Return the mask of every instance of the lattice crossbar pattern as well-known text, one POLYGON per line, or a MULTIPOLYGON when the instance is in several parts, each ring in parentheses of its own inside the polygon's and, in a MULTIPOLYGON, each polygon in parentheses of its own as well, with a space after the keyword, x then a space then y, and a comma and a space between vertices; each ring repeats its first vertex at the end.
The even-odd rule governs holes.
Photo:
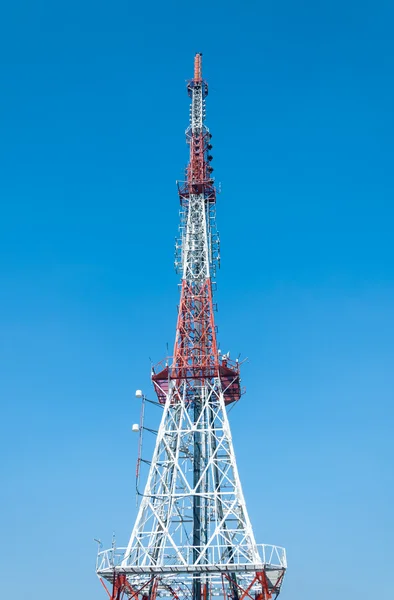
POLYGON ((122 565, 146 566, 171 564, 220 566, 240 560, 243 564, 258 565, 260 560, 248 515, 236 465, 229 424, 219 379, 195 388, 194 401, 190 403, 190 392, 185 384, 174 384, 164 410, 148 479, 134 529, 122 565), (201 538, 198 545, 193 543, 192 528, 196 510, 201 521, 201 538), (194 559, 190 562, 190 547, 194 559))

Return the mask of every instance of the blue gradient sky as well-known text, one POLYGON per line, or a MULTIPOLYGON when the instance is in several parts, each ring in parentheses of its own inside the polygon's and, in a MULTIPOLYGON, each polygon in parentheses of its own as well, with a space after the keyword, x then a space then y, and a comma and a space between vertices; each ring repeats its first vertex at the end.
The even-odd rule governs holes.
POLYGON ((242 482, 257 540, 287 546, 289 567, 282 600, 355 600, 372 591, 377 576, 381 597, 392 597, 392 585, 386 573, 393 561, 393 364, 394 304, 393 221, 394 55, 392 2, 243 1, 145 3, 88 1, 15 1, 3 6, 0 27, 0 271, 0 372, 1 416, 0 559, 4 570, 1 597, 12 596, 16 578, 33 599, 56 600, 106 597, 94 575, 95 536, 110 544, 113 529, 120 545, 127 542, 135 516, 134 478, 137 440, 130 432, 140 410, 133 391, 140 386, 150 394, 149 357, 158 362, 173 344, 178 290, 172 263, 179 208, 174 180, 181 177, 188 156, 184 136, 189 111, 184 81, 191 76, 194 52, 204 52, 204 72, 210 83, 207 114, 213 137, 214 173, 223 186, 218 202, 218 224, 222 242, 222 268, 218 275, 219 337, 222 350, 250 357, 242 376, 248 393, 230 415, 242 482))

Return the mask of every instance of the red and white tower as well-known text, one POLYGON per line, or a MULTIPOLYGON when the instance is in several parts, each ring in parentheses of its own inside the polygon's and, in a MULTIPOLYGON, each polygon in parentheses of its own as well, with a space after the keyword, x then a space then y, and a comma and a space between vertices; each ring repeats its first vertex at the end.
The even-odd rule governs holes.
POLYGON ((176 245, 176 267, 182 278, 173 360, 152 373, 152 381, 163 412, 147 480, 136 521, 127 547, 99 551, 97 573, 111 600, 130 598, 137 600, 154 600, 158 597, 197 600, 210 600, 220 596, 223 600, 267 600, 279 594, 286 567, 285 549, 277 546, 256 543, 251 523, 248 515, 237 468, 226 407, 241 397, 239 363, 219 354, 215 328, 212 282, 219 259, 219 241, 216 229, 216 192, 212 175, 211 135, 205 124, 205 100, 209 89, 202 77, 201 54, 196 54, 194 64, 194 77, 186 86, 191 99, 190 124, 186 131, 190 152, 185 181, 178 183, 181 211, 180 235, 176 245))

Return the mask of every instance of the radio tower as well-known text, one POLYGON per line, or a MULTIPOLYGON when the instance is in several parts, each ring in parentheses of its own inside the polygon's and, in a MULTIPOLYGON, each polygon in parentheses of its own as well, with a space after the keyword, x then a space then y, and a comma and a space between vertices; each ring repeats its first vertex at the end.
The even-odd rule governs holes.
MULTIPOLYGON (((215 270, 219 260, 219 242, 215 220, 216 192, 212 175, 211 134, 205 124, 205 99, 208 93, 207 83, 202 78, 201 54, 196 54, 194 61, 194 78, 187 83, 188 94, 191 99, 190 124, 186 131, 187 142, 190 148, 190 158, 186 171, 186 180, 178 183, 181 210, 180 237, 176 244, 176 267, 182 278, 173 360, 152 371, 152 381, 163 412, 145 489, 127 548, 112 548, 98 553, 97 573, 111 600, 156 600, 157 596, 177 600, 210 600, 217 597, 226 600, 267 600, 279 594, 286 567, 285 549, 276 546, 256 544, 238 473, 226 407, 241 398, 239 363, 220 353, 217 344, 212 295, 215 270)), ((137 396, 147 400, 138 390, 137 396)))

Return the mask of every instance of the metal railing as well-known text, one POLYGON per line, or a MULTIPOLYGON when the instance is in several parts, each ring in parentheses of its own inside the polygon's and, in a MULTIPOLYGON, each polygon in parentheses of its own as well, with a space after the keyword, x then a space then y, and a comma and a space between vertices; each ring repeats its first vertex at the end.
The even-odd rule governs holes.
POLYGON ((200 555, 199 559, 194 562, 193 557, 195 548, 191 546, 179 547, 176 552, 173 548, 161 548, 161 559, 158 565, 150 558, 160 554, 155 552, 155 547, 141 548, 138 557, 134 549, 130 555, 126 555, 126 548, 112 548, 98 552, 96 569, 99 574, 118 568, 127 572, 143 573, 156 571, 161 572, 179 571, 177 572, 227 570, 255 570, 259 568, 287 569, 286 553, 283 547, 260 543, 257 547, 260 562, 256 563, 251 556, 251 549, 245 545, 234 545, 229 553, 228 546, 210 546, 209 551, 209 556, 200 555))

